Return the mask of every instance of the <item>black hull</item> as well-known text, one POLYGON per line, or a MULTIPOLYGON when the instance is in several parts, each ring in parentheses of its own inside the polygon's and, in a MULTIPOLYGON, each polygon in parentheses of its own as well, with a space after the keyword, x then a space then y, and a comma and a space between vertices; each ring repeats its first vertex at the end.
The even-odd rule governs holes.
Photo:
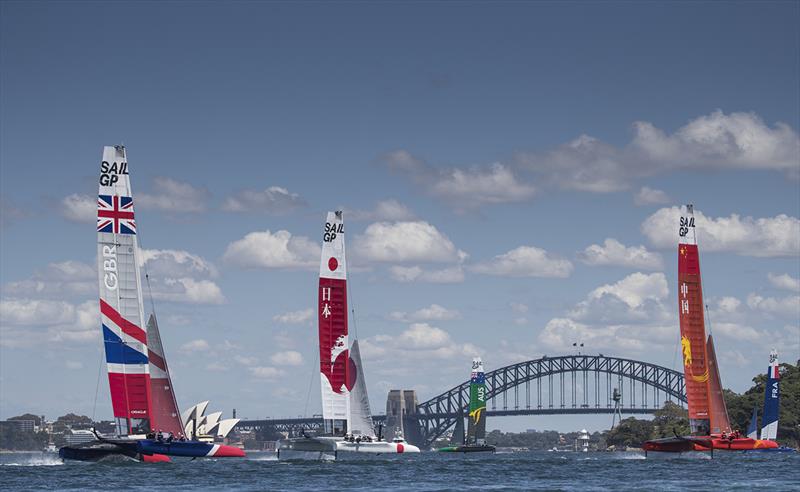
POLYGON ((467 453, 484 452, 495 452, 496 449, 495 446, 489 445, 464 445, 462 446, 454 446, 440 449, 439 452, 467 453))
POLYGON ((130 442, 123 442, 107 440, 97 440, 73 446, 66 446, 59 449, 59 456, 64 460, 91 461, 98 461, 112 457, 127 458, 137 460, 141 458, 138 452, 136 441, 130 442))

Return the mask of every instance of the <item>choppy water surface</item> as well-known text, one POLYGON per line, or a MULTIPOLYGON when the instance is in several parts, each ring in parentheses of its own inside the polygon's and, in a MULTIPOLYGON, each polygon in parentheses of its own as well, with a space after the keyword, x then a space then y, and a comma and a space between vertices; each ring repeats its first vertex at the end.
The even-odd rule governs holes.
POLYGON ((716 453, 712 460, 706 455, 665 459, 644 459, 643 455, 632 453, 574 453, 521 452, 490 455, 459 455, 428 453, 412 456, 332 462, 278 462, 272 453, 251 453, 247 459, 201 460, 163 464, 144 464, 132 462, 97 463, 62 462, 53 454, 0 454, 0 483, 4 490, 55 489, 151 490, 155 487, 185 490, 223 489, 228 490, 419 490, 423 491, 466 490, 685 490, 689 487, 705 490, 750 490, 758 488, 773 490, 800 490, 800 454, 765 454, 716 453))

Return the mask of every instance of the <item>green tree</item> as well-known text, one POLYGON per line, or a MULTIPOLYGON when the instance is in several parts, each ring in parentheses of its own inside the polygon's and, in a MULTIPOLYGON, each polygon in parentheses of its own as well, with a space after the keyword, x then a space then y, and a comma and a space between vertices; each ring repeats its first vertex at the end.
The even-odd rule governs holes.
POLYGON ((675 435, 688 435, 690 431, 688 419, 688 411, 673 402, 667 401, 663 407, 655 412, 655 416, 653 420, 655 436, 659 438, 667 437, 671 437, 675 435))
POLYGON ((653 421, 637 419, 633 417, 621 420, 620 424, 608 432, 605 437, 607 445, 618 447, 640 447, 643 442, 653 438, 655 433, 655 425, 653 421))

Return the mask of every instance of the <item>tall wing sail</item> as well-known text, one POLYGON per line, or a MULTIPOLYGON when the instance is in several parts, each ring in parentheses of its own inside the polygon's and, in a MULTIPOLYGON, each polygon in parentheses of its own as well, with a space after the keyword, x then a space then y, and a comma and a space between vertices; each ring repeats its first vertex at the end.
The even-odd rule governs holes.
POLYGON ((758 432, 757 411, 757 407, 754 406, 753 411, 750 422, 747 429, 747 437, 753 439, 758 439, 758 432))
POLYGON ((678 297, 681 341, 690 426, 692 433, 699 435, 708 435, 710 431, 709 384, 709 372, 703 311, 703 303, 698 250, 695 231, 695 222, 692 205, 687 205, 685 212, 681 214, 679 226, 678 265, 678 280, 679 288, 678 297))
POLYGON ((103 151, 99 188, 97 219, 97 253, 101 318, 112 404, 119 434, 140 434, 150 430, 151 417, 150 380, 148 358, 147 335, 143 329, 144 321, 140 280, 136 227, 126 152, 124 146, 106 146, 103 151))
POLYGON ((450 445, 455 446, 459 446, 465 444, 464 419, 463 414, 459 413, 456 422, 450 442, 450 445))
POLYGON ((767 376, 762 422, 761 439, 775 440, 777 436, 780 396, 780 375, 777 351, 773 349, 770 354, 769 364, 767 376))
POLYGON ((467 444, 476 444, 480 445, 485 444, 486 410, 486 396, 485 375, 481 358, 474 358, 472 364, 472 368, 470 384, 470 402, 468 418, 467 444))
POLYGON ((324 229, 318 295, 318 324, 320 359, 322 409, 326 432, 337 434, 344 434, 349 412, 349 392, 353 387, 354 381, 348 377, 349 367, 346 267, 343 216, 342 211, 328 212, 324 229))
POLYGON ((350 394, 350 413, 348 423, 348 429, 352 434, 372 437, 376 437, 371 413, 364 372, 359 350, 358 341, 354 340, 350 352, 350 373, 355 380, 355 383, 350 394))
POLYGON ((711 434, 729 433, 731 429, 726 405, 724 399, 720 375, 714 346, 713 337, 709 335, 707 343, 707 349, 709 372, 710 422, 711 434))
POLYGON ((184 428, 177 403, 162 344, 155 314, 151 314, 148 320, 147 327, 148 353, 150 377, 152 410, 152 428, 172 433, 176 436, 183 433, 184 428))

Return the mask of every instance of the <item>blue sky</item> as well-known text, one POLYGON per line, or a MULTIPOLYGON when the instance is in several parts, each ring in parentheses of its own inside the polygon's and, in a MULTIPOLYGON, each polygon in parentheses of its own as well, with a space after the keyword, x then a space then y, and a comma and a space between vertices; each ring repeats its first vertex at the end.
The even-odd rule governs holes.
MULTIPOLYGON (((782 360, 800 359, 800 142, 800 45, 797 2, 593 3, 511 3, 11 2, 0 3, 0 141, 2 216, 0 247, 0 418, 27 411, 55 416, 71 410, 91 415, 101 354, 97 325, 93 196, 102 146, 124 143, 128 148, 141 246, 145 249, 162 335, 182 407, 207 398, 218 407, 250 418, 319 413, 317 380, 306 411, 306 394, 315 363, 313 311, 320 232, 327 209, 346 210, 351 289, 373 408, 383 408, 387 388, 416 388, 423 400, 466 379, 471 355, 482 354, 487 370, 544 354, 570 353, 572 341, 584 341, 588 351, 632 357, 680 369, 674 357, 677 337, 674 206, 695 202, 705 288, 725 385, 741 392, 766 364, 769 348, 779 346, 782 360)), ((490 423, 490 427, 543 428, 606 427, 606 419, 551 418, 490 423)), ((112 414, 102 376, 96 416, 112 414)))

